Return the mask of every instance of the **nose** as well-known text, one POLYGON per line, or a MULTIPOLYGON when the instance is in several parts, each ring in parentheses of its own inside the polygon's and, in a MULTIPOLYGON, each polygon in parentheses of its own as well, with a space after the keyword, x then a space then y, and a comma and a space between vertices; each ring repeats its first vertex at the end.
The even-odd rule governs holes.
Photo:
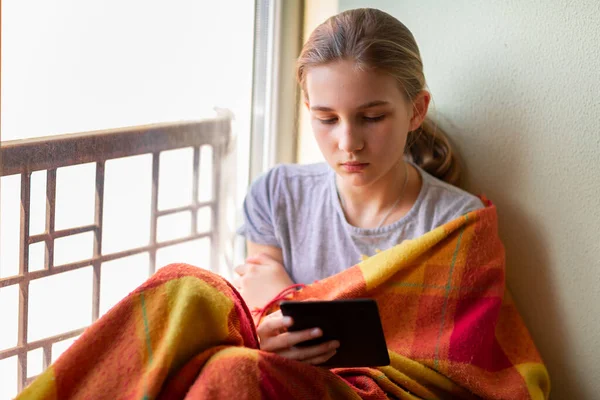
POLYGON ((363 149, 365 144, 362 135, 357 127, 355 127, 351 124, 347 123, 345 124, 341 124, 339 128, 338 143, 338 148, 342 151, 349 153, 353 153, 359 151, 363 149))

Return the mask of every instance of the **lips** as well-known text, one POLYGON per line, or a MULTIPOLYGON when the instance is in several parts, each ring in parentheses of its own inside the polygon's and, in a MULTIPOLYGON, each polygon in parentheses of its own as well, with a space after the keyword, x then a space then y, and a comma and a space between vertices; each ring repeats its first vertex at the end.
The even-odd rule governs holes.
POLYGON ((352 162, 341 163, 341 167, 348 172, 359 172, 365 169, 369 164, 370 163, 352 162))

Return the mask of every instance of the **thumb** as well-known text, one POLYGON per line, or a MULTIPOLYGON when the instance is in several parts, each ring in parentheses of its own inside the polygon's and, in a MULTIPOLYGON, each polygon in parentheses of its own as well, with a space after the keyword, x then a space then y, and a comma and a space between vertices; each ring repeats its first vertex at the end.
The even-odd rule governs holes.
POLYGON ((253 255, 246 258, 246 262, 255 263, 264 263, 268 262, 275 261, 275 259, 269 255, 265 253, 258 253, 253 255))
POLYGON ((238 266, 234 269, 234 272, 241 276, 245 274, 247 271, 247 264, 242 264, 238 266))

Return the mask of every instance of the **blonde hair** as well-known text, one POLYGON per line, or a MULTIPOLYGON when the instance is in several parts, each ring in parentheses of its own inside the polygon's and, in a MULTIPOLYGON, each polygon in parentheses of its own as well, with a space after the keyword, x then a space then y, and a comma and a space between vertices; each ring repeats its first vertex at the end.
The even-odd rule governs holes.
MULTIPOLYGON (((395 78, 409 101, 413 102, 416 97, 426 86, 421 57, 416 41, 408 28, 391 15, 377 9, 363 8, 343 12, 328 19, 314 30, 305 44, 297 61, 297 79, 306 96, 305 85, 306 71, 312 66, 321 65, 339 60, 352 60, 361 68, 366 67, 384 71, 395 78)), ((436 177, 452 184, 458 184, 460 176, 460 169, 457 158, 451 147, 447 135, 427 117, 421 126, 408 134, 407 144, 404 150, 405 157, 436 177)))

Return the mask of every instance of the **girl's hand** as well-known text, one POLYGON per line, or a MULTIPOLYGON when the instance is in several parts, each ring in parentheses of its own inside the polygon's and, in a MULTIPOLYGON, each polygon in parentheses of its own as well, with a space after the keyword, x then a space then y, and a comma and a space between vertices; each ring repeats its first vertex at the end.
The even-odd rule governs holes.
POLYGON ((295 360, 315 365, 323 363, 330 359, 335 353, 339 345, 339 341, 330 341, 318 345, 307 347, 294 347, 299 343, 322 336, 322 332, 319 328, 315 328, 296 332, 288 332, 287 328, 293 325, 293 320, 289 317, 284 317, 280 310, 267 316, 257 328, 257 332, 259 337, 261 350, 274 353, 286 358, 295 360))
POLYGON ((251 310, 256 307, 262 308, 279 293, 294 283, 289 277, 282 264, 267 254, 262 253, 255 256, 248 257, 245 264, 239 266, 234 270, 239 276, 234 279, 233 284, 238 290, 251 310))

